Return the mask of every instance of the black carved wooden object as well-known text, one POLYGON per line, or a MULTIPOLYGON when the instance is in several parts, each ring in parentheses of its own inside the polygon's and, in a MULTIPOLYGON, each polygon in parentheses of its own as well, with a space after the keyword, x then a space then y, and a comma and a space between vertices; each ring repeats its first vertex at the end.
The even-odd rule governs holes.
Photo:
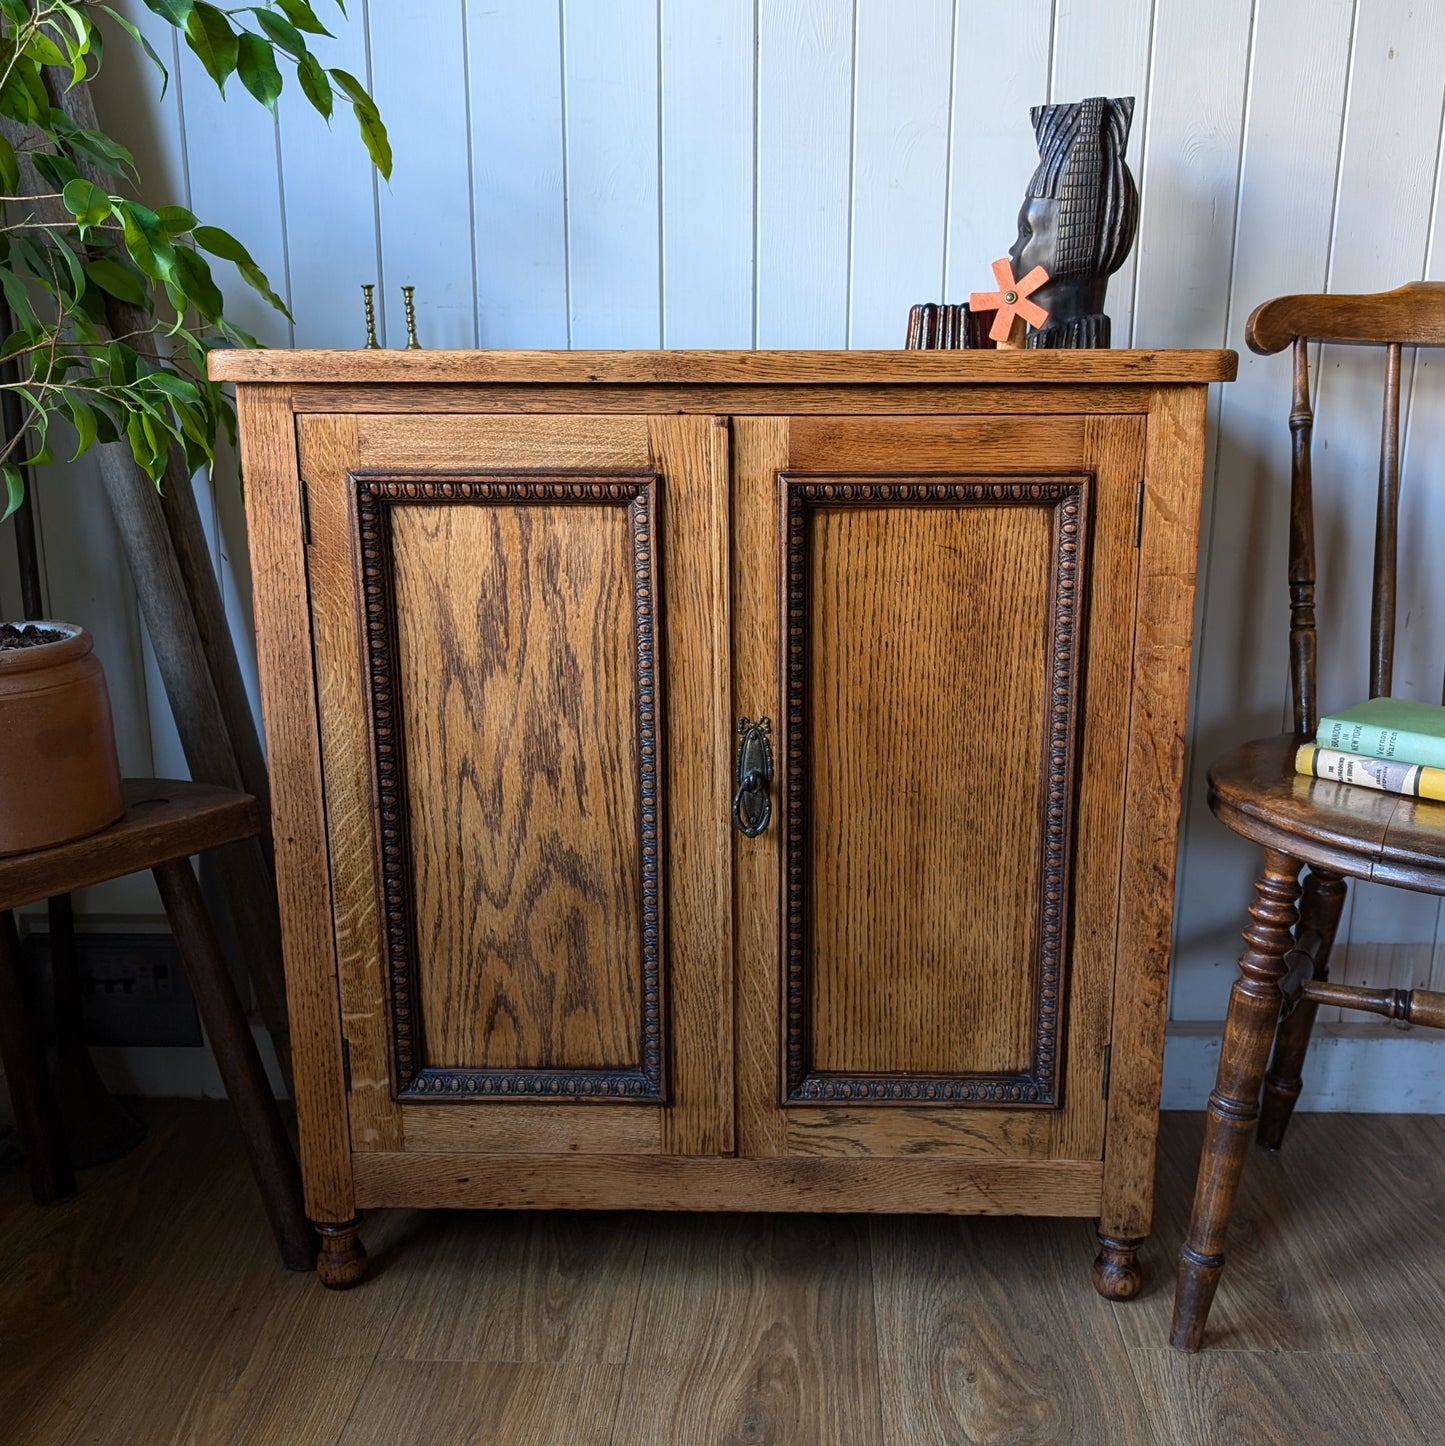
POLYGON ((1009 252, 1016 277, 1042 264, 1050 279, 1031 297, 1050 314, 1046 325, 1028 332, 1027 347, 1049 349, 1110 347, 1110 320, 1103 310, 1108 277, 1122 265, 1133 243, 1138 219, 1138 193, 1124 157, 1135 99, 1093 97, 1080 102, 1036 106, 1031 111, 1040 157, 1020 211, 1018 236, 1009 252))

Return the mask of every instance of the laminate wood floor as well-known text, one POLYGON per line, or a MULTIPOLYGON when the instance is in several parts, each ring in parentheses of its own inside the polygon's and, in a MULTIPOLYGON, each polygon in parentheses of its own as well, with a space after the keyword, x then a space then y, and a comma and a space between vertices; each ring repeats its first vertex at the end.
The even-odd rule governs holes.
POLYGON ((363 1231, 374 1263, 366 1284, 334 1295, 278 1266, 225 1105, 154 1102, 149 1140, 126 1161, 83 1173, 77 1201, 48 1211, 31 1207, 20 1167, 0 1168, 0 1442, 21 1443, 229 1443, 540 1446, 929 1443, 1417 1443, 1445 1441, 1445 1264, 1439 1238, 1445 1195, 1445 1127, 1433 1117, 1299 1116, 1283 1155, 1252 1154, 1206 1352, 1187 1358, 1166 1348, 1174 1250, 1182 1233, 1202 1125, 1197 1115, 1166 1116, 1161 1146, 1158 1220, 1145 1295, 1126 1306, 1102 1303, 1088 1282, 1092 1235, 1087 1222, 892 1217, 375 1213, 363 1231))

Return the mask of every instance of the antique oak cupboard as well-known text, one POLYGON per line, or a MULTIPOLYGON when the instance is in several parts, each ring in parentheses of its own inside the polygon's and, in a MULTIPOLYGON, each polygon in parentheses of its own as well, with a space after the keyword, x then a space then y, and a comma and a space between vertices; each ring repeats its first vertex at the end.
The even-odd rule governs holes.
POLYGON ((853 1210, 1097 1216, 1096 1286, 1117 1299, 1138 1289, 1137 1248, 1150 1224, 1207 384, 1235 375, 1230 352, 510 353, 275 352, 215 354, 211 374, 237 383, 307 1208, 322 1230, 321 1279, 342 1286, 361 1277, 357 1210, 382 1206, 853 1210))

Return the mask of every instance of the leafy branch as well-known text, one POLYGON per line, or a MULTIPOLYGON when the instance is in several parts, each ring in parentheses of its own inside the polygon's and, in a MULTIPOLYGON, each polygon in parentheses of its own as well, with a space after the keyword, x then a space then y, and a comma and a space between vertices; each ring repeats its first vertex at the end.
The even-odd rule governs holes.
MULTIPOLYGON (((255 339, 228 321, 209 257, 231 265, 251 288, 289 319, 287 307, 240 240, 176 205, 148 206, 122 192, 139 181, 132 153, 93 124, 81 124, 68 97, 100 70, 104 48, 103 15, 143 49, 167 86, 167 69, 143 32, 104 0, 0 0, 0 118, 10 123, 0 135, 0 288, 11 323, 0 349, 0 386, 22 401, 27 425, 0 449, 5 495, 1 520, 23 500, 23 467, 52 460, 47 443, 54 418, 64 416, 75 429, 77 458, 97 443, 126 442, 135 461, 158 486, 174 446, 192 471, 213 463, 218 437, 235 435, 235 411, 223 390, 205 377, 206 352, 219 345, 256 346, 255 339)), ((287 0, 226 10, 200 0, 143 0, 148 9, 177 29, 222 93, 231 75, 273 112, 289 72, 312 107, 330 121, 338 98, 350 104, 369 155, 382 175, 389 178, 392 158, 384 124, 364 85, 344 70, 325 67, 310 48, 317 37, 331 37, 308 0, 287 0)))

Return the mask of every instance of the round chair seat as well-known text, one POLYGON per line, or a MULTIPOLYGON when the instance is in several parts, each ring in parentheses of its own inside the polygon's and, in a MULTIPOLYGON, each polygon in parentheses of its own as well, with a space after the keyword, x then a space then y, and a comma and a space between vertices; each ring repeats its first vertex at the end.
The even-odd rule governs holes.
POLYGON ((1236 833, 1318 867, 1350 876, 1445 895, 1445 803, 1299 775, 1294 769, 1299 740, 1293 733, 1250 742, 1219 759, 1208 772, 1208 801, 1215 815, 1236 833))

